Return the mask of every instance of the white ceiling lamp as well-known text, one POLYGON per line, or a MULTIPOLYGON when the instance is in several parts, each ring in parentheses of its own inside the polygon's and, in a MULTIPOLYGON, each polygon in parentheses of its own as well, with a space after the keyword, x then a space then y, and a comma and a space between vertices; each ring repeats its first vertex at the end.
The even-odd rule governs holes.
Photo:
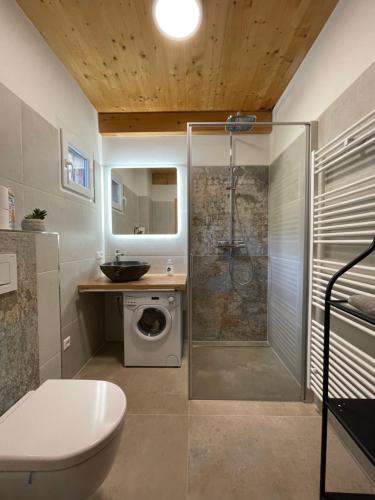
POLYGON ((183 40, 193 35, 198 29, 200 25, 202 17, 202 10, 200 0, 155 0, 154 2, 153 13, 155 22, 159 29, 167 36, 176 40, 183 40))

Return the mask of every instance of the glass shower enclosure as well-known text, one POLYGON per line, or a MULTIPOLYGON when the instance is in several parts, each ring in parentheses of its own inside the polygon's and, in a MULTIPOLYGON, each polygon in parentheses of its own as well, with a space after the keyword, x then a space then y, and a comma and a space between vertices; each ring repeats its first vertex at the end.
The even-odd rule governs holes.
POLYGON ((188 338, 189 344, 189 391, 191 399, 206 399, 299 401, 306 398, 307 292, 309 188, 309 166, 311 135, 311 123, 273 123, 257 122, 249 124, 249 118, 237 117, 235 126, 224 123, 188 123, 189 227, 188 338))

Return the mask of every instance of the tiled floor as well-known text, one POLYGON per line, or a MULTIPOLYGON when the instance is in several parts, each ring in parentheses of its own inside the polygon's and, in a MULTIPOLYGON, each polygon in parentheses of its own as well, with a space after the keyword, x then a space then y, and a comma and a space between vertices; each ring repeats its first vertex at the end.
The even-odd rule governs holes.
MULTIPOLYGON (((123 387, 128 397, 128 413, 119 451, 112 471, 92 500, 299 500, 318 500, 320 418, 312 405, 300 403, 225 401, 187 401, 187 365, 186 360, 181 369, 127 368, 122 367, 121 345, 109 344, 81 371, 80 377, 109 380, 123 387)), ((335 467, 329 467, 329 486, 338 490, 375 492, 354 461, 335 437, 331 435, 330 458, 335 467)))
POLYGON ((192 375, 193 397, 199 399, 225 399, 270 401, 298 401, 300 397, 300 386, 277 356, 271 347, 259 346, 243 346, 239 347, 221 346, 193 345, 192 354, 192 375))

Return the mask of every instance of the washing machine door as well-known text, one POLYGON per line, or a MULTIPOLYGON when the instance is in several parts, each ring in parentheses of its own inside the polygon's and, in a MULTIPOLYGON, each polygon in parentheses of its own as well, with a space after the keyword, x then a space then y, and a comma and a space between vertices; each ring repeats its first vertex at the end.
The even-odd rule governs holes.
POLYGON ((164 338, 170 331, 172 323, 171 315, 167 308, 161 305, 142 305, 135 310, 133 317, 133 329, 138 336, 144 341, 155 342, 164 338))

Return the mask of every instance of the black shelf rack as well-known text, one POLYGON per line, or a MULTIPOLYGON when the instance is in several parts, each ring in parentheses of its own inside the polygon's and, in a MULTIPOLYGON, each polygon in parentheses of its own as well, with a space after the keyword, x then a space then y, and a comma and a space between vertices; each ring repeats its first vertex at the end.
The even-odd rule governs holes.
POLYGON ((347 301, 331 299, 333 286, 340 277, 353 267, 370 255, 375 249, 375 236, 370 246, 363 252, 333 275, 328 284, 325 295, 324 338, 323 373, 322 420, 320 488, 320 500, 359 500, 374 499, 375 495, 371 494, 328 492, 326 490, 327 437, 328 427, 328 411, 332 414, 372 464, 375 465, 375 399, 342 399, 329 397, 329 374, 330 352, 330 330, 331 308, 338 309, 363 321, 375 325, 375 318, 367 315, 349 305, 347 301))

